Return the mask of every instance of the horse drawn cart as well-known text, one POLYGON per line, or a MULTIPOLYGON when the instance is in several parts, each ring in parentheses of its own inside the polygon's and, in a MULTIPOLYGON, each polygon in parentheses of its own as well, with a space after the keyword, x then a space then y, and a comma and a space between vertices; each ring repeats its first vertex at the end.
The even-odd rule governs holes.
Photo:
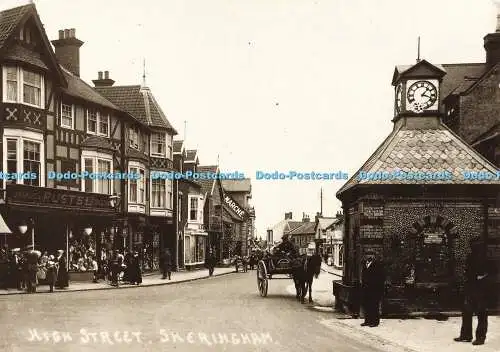
POLYGON ((287 256, 268 256, 259 261, 257 265, 257 281, 259 293, 262 297, 266 297, 268 292, 268 281, 272 279, 288 279, 293 278, 294 270, 301 267, 302 263, 296 259, 291 258, 288 254, 287 256), (285 275, 287 276, 272 277, 275 275, 285 275))

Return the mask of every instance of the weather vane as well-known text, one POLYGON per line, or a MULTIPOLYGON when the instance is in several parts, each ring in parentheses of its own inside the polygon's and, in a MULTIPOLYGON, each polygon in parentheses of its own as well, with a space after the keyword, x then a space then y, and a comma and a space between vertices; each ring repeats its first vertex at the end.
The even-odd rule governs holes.
POLYGON ((420 56, 420 36, 418 36, 417 51, 417 58, 416 62, 419 63, 421 61, 420 56))
POLYGON ((496 32, 500 32, 500 0, 492 0, 492 1, 496 6, 497 10, 497 14, 496 18, 497 18, 496 28, 496 32))

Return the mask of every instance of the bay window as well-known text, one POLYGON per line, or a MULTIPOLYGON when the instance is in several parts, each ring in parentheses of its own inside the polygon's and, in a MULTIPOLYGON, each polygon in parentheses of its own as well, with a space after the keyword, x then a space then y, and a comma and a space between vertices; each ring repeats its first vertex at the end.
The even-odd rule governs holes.
POLYGON ((11 174, 24 175, 24 177, 4 177, 3 185, 12 184, 22 184, 34 186, 45 186, 44 177, 45 168, 44 157, 44 144, 43 135, 39 133, 29 131, 14 129, 9 129, 4 129, 3 144, 3 172, 11 174))
POLYGON ((44 76, 39 73, 16 66, 3 66, 3 102, 19 103, 37 107, 42 109, 45 108, 44 103, 44 76))
POLYGON ((129 130, 129 146, 135 149, 139 149, 139 131, 137 127, 131 127, 129 130))
POLYGON ((151 136, 151 155, 160 156, 165 157, 166 151, 166 134, 164 133, 152 133, 151 136))
POLYGON ((87 109, 87 133, 94 134, 102 136, 109 137, 109 119, 110 121, 109 115, 103 114, 99 111, 95 109, 87 109))
POLYGON ((129 203, 144 204, 145 202, 145 174, 144 167, 137 164, 133 164, 129 166, 129 173, 137 176, 135 177, 131 177, 129 180, 129 203))
POLYGON ((89 193, 96 193, 112 195, 113 193, 113 180, 104 176, 111 174, 112 170, 112 156, 107 154, 87 151, 83 151, 82 156, 82 171, 87 172, 89 176, 82 178, 82 185, 81 187, 82 191, 89 193), (94 174, 94 176, 90 178, 90 174, 94 174))
POLYGON ((166 204, 166 181, 168 180, 158 179, 152 179, 151 184, 151 206, 154 208, 165 208, 166 204))

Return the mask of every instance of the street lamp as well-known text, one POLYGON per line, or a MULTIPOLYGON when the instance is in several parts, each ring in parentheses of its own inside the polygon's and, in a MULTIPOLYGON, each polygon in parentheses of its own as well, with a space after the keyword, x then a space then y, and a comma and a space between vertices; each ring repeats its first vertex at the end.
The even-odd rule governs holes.
POLYGON ((86 226, 83 231, 84 231, 85 235, 89 236, 92 232, 92 230, 93 230, 91 226, 86 226))
MULTIPOLYGON (((32 241, 32 247, 33 251, 35 249, 34 232, 34 223, 33 219, 30 218, 29 220, 29 224, 30 224, 32 229, 31 233, 32 241)), ((24 220, 18 227, 20 233, 23 235, 27 232, 28 228, 28 225, 24 220)))

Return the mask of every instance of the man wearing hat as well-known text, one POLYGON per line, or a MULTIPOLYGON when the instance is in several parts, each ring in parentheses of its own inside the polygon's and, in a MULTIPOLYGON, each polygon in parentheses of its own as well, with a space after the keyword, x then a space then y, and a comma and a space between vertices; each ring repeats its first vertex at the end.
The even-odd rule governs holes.
POLYGON ((383 295, 385 279, 385 271, 382 263, 377 260, 374 251, 369 250, 365 254, 362 273, 361 291, 362 299, 362 305, 364 312, 365 321, 360 325, 362 326, 377 327, 380 322, 379 306, 383 295))
POLYGON ((471 342, 473 337, 473 331, 472 320, 474 311, 478 316, 478 324, 476 330, 476 340, 471 343, 474 345, 480 345, 484 344, 486 337, 488 321, 486 309, 488 286, 488 267, 484 245, 484 241, 477 237, 470 240, 471 252, 467 257, 465 265, 465 281, 464 292, 465 298, 462 313, 462 323, 460 336, 453 340, 457 342, 471 342))
POLYGON ((287 234, 282 235, 282 242, 276 246, 275 251, 277 253, 282 253, 289 254, 292 256, 297 256, 297 251, 294 245, 287 234))

